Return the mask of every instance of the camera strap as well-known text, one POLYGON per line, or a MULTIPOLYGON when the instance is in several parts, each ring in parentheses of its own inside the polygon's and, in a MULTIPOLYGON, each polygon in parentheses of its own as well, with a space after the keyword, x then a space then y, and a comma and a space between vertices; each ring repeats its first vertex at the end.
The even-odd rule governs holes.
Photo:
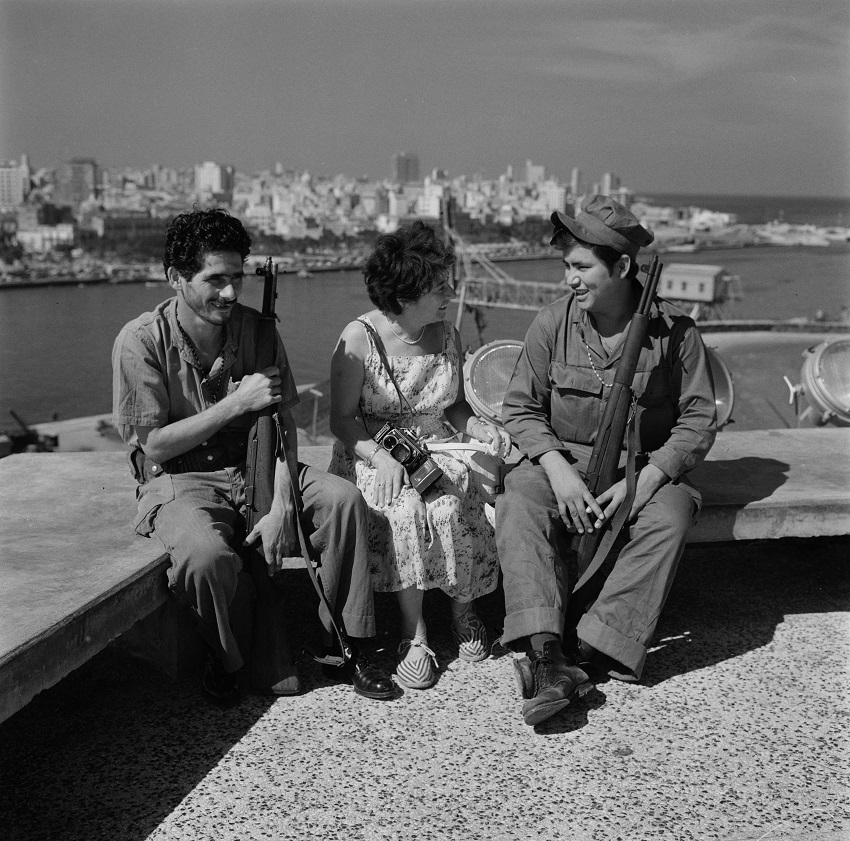
POLYGON ((409 401, 403 394, 395 378, 391 367, 381 338, 371 323, 361 317, 356 320, 361 323, 371 337, 382 363, 388 374, 393 385, 398 393, 400 404, 400 417, 404 416, 404 404, 406 402, 412 418, 414 412, 413 408, 409 401))

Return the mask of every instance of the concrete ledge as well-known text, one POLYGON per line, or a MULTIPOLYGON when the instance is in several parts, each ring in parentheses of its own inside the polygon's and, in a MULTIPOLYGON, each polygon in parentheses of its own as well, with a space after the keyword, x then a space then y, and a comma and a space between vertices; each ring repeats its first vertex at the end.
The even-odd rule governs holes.
POLYGON ((706 461, 691 473, 691 478, 703 493, 703 512, 689 536, 689 543, 704 543, 721 541, 850 535, 850 428, 824 428, 721 432, 706 461))
MULTIPOLYGON (((0 460, 0 509, 3 513, 0 547, 0 722, 25 705, 36 693, 53 685, 167 600, 164 571, 168 563, 157 541, 137 537, 131 529, 135 487, 122 452, 20 454, 0 460)), ((704 497, 703 515, 689 537, 690 543, 845 535, 850 533, 850 429, 721 432, 708 460, 692 474, 704 497)), ((301 447, 301 460, 325 470, 329 462, 331 447, 301 447)), ((298 569, 302 560, 293 558, 287 566, 298 569)))

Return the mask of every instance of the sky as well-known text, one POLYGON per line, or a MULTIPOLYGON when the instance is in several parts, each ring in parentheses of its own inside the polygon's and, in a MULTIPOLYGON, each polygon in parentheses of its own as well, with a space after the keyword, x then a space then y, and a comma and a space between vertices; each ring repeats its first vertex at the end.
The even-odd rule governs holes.
POLYGON ((248 173, 275 166, 326 174, 391 176, 394 152, 417 152, 424 173, 438 166, 453 175, 478 173, 494 178, 510 165, 521 174, 528 158, 565 181, 578 166, 590 182, 610 170, 637 192, 826 196, 850 196, 850 2, 841 0, 348 0, 0 0, 0 158, 16 159, 26 152, 33 167, 53 166, 72 157, 92 157, 105 167, 188 166, 210 159, 248 173))

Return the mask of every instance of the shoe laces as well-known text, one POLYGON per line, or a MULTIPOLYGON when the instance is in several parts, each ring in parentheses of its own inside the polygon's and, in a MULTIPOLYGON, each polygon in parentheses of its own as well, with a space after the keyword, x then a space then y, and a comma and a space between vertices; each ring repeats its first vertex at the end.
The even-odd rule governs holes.
POLYGON ((433 650, 428 647, 426 640, 420 637, 415 637, 411 639, 403 639, 399 646, 398 653, 400 657, 406 657, 411 648, 416 647, 423 649, 429 657, 430 656, 436 667, 436 656, 433 650))

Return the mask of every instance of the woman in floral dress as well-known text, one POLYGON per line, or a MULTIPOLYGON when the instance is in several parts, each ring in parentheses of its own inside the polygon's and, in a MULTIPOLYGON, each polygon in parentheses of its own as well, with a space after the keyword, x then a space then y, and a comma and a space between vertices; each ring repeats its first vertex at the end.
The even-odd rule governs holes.
POLYGON ((475 661, 487 657, 486 633, 473 608, 473 601, 497 587, 498 564, 493 531, 485 516, 484 501, 472 480, 469 451, 434 452, 430 455, 444 474, 422 494, 412 487, 406 469, 372 437, 388 422, 413 430, 415 435, 431 442, 452 437, 458 431, 489 445, 493 454, 506 455, 510 448, 510 437, 496 425, 476 417, 464 397, 459 333, 444 319, 449 302, 456 296, 448 281, 455 254, 437 238, 432 229, 418 222, 379 238, 364 271, 369 297, 377 308, 346 325, 334 353, 331 372, 331 428, 337 438, 329 471, 357 483, 372 511, 369 540, 371 570, 376 591, 397 593, 402 619, 397 680, 407 688, 427 688, 436 681, 436 659, 428 644, 422 608, 424 590, 438 588, 449 596, 452 609, 452 632, 462 660, 475 661), (380 357, 379 345, 383 346, 391 374, 380 357))

